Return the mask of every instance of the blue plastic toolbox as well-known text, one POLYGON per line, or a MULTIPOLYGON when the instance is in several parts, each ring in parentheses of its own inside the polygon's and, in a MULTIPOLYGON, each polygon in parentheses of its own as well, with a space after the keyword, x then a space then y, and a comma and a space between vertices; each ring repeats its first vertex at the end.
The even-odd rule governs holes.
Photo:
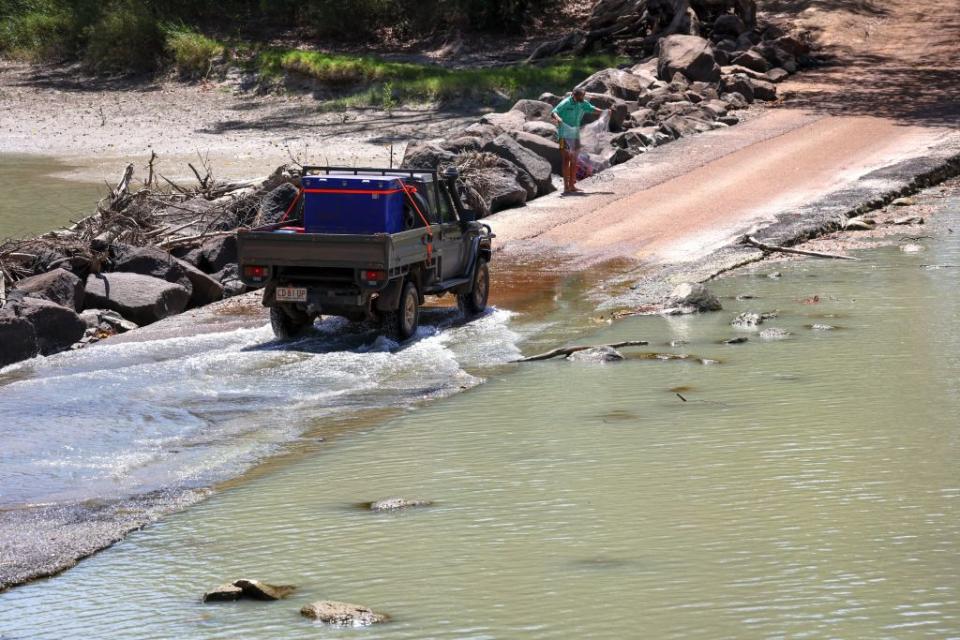
POLYGON ((396 233, 404 230, 404 195, 401 183, 397 178, 372 176, 336 175, 308 176, 303 177, 304 199, 304 228, 307 233, 356 234, 396 233))

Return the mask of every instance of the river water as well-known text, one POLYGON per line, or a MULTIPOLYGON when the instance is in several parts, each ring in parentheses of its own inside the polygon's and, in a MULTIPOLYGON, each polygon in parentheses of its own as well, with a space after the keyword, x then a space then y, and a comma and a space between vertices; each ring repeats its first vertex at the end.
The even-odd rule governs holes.
MULTIPOLYGON (((915 255, 891 247, 863 252, 861 263, 796 262, 715 282, 726 310, 698 317, 627 319, 594 334, 591 343, 647 338, 652 344, 621 364, 591 365, 560 361, 507 365, 531 335, 540 341, 583 332, 554 316, 532 319, 500 309, 473 324, 445 327, 443 312, 417 343, 399 352, 363 334, 345 339, 313 336, 313 348, 269 346, 266 328, 158 343, 97 348, 46 361, 9 378, 0 395, 4 449, 0 466, 30 477, 1 500, 48 500, 124 486, 144 465, 189 477, 190 450, 238 467, 310 424, 320 426, 355 405, 401 408, 389 417, 327 434, 325 442, 226 488, 209 500, 147 528, 60 576, 0 593, 0 635, 7 638, 343 638, 345 631, 316 626, 297 615, 301 605, 321 598, 361 603, 393 615, 393 622, 361 632, 364 638, 960 638, 960 386, 959 269, 923 266, 960 263, 960 234, 944 233, 915 255), (240 576, 299 586, 286 602, 202 605, 202 591, 240 576), (779 312, 767 325, 791 332, 787 340, 767 341, 728 325, 736 312, 779 312), (435 506, 396 514, 370 514, 360 503, 393 495, 430 498, 435 506), (129 460, 91 440, 106 435, 134 451, 155 447, 155 458, 129 460), (645 351, 691 354, 712 361, 648 359, 645 351), (7 428, 25 402, 37 412, 7 428), (719 344, 736 334, 750 337, 746 345, 719 344)), ((940 218, 960 225, 960 201, 953 199, 940 218)), ((223 471, 200 462, 198 483, 223 471)))
POLYGON ((99 184, 69 180, 57 176, 75 168, 55 159, 43 156, 0 154, 0 232, 0 241, 6 238, 20 238, 43 233, 62 226, 69 225, 71 220, 78 220, 89 215, 94 211, 96 201, 108 191, 106 184, 99 184))

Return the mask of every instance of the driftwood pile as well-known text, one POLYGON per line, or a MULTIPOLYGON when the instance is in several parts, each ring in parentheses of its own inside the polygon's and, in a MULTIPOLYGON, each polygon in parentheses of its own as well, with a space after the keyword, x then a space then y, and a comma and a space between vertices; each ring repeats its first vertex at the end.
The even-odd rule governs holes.
POLYGON ((236 266, 236 232, 239 228, 279 221, 299 192, 301 172, 298 166, 282 166, 269 176, 247 181, 217 181, 204 161, 202 173, 191 165, 197 184, 184 185, 159 175, 154 168, 154 156, 145 167, 145 178, 137 183, 134 165, 129 165, 93 214, 67 227, 34 238, 5 240, 0 245, 0 366, 82 345, 246 291, 236 266))

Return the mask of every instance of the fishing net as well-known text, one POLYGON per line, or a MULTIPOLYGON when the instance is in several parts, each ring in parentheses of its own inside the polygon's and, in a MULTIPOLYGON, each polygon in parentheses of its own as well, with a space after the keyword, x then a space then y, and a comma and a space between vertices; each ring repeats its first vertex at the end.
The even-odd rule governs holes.
POLYGON ((576 175, 578 180, 584 180, 609 167, 609 163, 602 159, 600 154, 606 149, 610 149, 612 135, 610 131, 610 112, 605 110, 595 122, 582 126, 580 132, 581 149, 577 160, 576 175))

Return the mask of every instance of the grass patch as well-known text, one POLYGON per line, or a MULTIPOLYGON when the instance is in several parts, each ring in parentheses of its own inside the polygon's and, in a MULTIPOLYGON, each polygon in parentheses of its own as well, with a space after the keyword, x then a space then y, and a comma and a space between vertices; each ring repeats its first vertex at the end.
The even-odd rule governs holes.
POLYGON ((33 62, 58 61, 69 58, 76 50, 79 31, 76 19, 70 10, 50 4, 39 4, 30 10, 5 16, 0 19, 0 50, 12 58, 33 62))
POLYGON ((351 106, 390 106, 398 101, 444 102, 463 98, 486 100, 493 98, 514 99, 547 91, 564 92, 599 69, 615 66, 625 61, 613 56, 598 56, 555 60, 536 65, 521 64, 483 69, 451 69, 435 65, 387 61, 375 57, 342 55, 298 50, 267 50, 258 56, 259 71, 266 77, 279 77, 285 72, 300 74, 329 87, 351 106))
POLYGON ((165 27, 166 49, 178 74, 183 78, 194 79, 202 78, 208 75, 215 60, 225 55, 226 49, 224 44, 206 36, 183 25, 165 27))

